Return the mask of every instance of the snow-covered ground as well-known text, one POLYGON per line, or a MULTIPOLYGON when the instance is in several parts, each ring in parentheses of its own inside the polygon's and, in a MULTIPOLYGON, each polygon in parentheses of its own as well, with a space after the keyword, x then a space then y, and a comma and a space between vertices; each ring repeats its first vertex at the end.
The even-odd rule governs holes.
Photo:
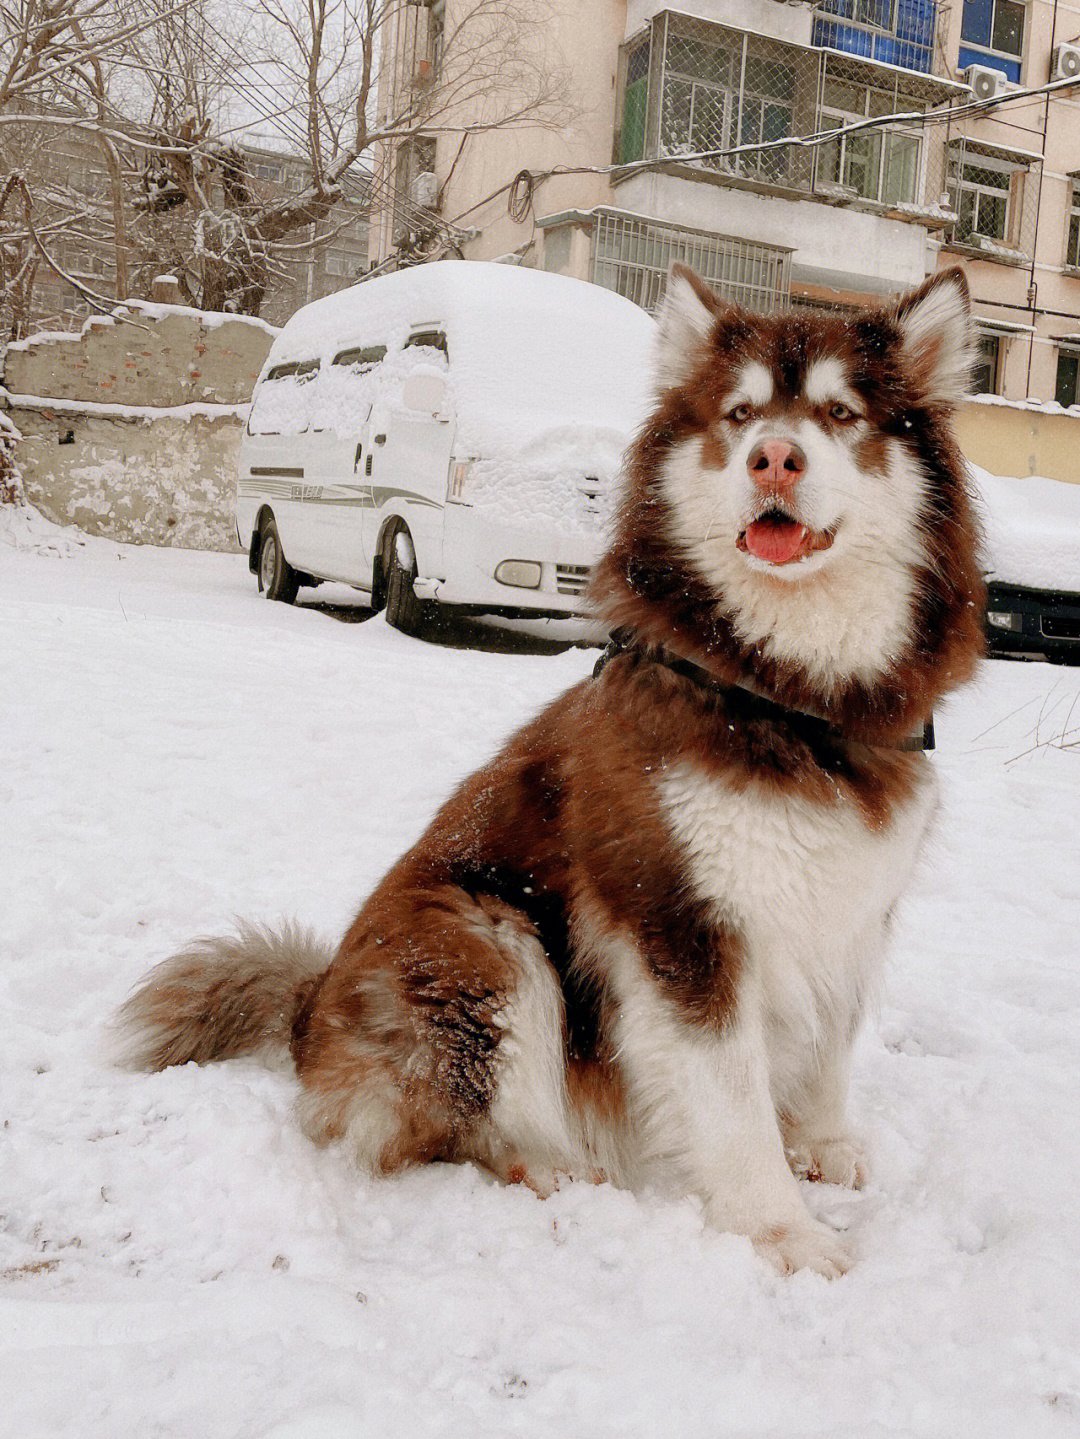
POLYGON ((290 1122, 291 1078, 244 1062, 137 1077, 115 1071, 104 1057, 105 1020, 145 969, 193 934, 221 929, 234 914, 269 919, 288 913, 334 934, 448 789, 541 702, 588 671, 594 656, 483 653, 427 647, 385 628, 259 601, 243 558, 59 539, 50 553, 0 543, 2 1129, 0 1133, 0 1434, 15 1436, 344 1439, 348 1436, 835 1436, 1065 1436, 1080 1432, 1080 861, 1080 755, 1052 742, 1080 720, 1080 670, 997 662, 938 719, 944 805, 934 846, 897 920, 885 1001, 858 1049, 853 1107, 870 1140, 874 1180, 860 1196, 812 1186, 814 1209, 853 1235, 860 1262, 843 1281, 777 1277, 743 1240, 703 1230, 699 1208, 577 1185, 542 1203, 525 1190, 496 1188, 472 1170, 440 1167, 377 1183, 355 1177, 341 1152, 315 1150, 290 1122))

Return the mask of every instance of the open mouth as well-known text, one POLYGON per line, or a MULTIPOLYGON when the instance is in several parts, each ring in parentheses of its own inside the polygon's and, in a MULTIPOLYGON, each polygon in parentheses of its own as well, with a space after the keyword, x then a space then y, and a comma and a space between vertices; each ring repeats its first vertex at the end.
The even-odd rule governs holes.
POLYGON ((816 552, 830 548, 835 538, 836 528, 816 532, 781 509, 774 508, 767 511, 749 524, 739 535, 736 542, 737 548, 767 563, 778 566, 794 563, 816 552))

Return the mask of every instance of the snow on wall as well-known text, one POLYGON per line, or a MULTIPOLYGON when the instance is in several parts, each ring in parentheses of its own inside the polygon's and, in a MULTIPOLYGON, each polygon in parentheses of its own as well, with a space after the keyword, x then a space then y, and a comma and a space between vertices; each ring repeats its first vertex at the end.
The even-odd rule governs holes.
POLYGON ((49 332, 9 345, 3 355, 3 384, 14 393, 44 395, 57 399, 171 407, 196 402, 234 404, 246 402, 276 330, 261 320, 140 301, 125 301, 109 315, 91 317, 78 332, 49 332))
POLYGON ((37 335, 4 351, 0 409, 7 408, 23 435, 18 454, 26 498, 51 520, 119 541, 219 550, 235 549, 234 502, 237 451, 253 383, 277 330, 262 321, 131 300, 109 315, 92 317, 77 333, 37 335))

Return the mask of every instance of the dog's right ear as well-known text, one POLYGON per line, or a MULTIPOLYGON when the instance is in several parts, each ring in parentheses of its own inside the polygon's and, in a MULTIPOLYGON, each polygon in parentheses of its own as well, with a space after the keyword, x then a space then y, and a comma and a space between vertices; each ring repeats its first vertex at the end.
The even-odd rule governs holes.
POLYGON ((671 268, 664 302, 658 316, 659 330, 656 351, 657 385, 661 390, 680 385, 689 379, 704 357, 707 344, 723 307, 708 286, 689 268, 677 263, 671 268))

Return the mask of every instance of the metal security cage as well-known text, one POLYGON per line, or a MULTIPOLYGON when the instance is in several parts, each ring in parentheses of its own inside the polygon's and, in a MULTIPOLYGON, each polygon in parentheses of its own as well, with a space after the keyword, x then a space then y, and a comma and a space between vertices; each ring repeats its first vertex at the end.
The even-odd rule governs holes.
POLYGON ((790 249, 673 225, 613 210, 597 210, 593 248, 593 280, 653 312, 662 300, 671 263, 679 261, 696 270, 723 298, 764 313, 786 305, 790 292, 790 249))

